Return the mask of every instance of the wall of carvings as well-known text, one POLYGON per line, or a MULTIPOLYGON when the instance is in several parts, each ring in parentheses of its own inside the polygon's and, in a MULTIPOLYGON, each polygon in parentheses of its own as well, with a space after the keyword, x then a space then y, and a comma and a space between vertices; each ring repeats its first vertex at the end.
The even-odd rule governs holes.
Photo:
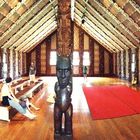
POLYGON ((118 52, 117 55, 117 76, 123 79, 125 79, 131 82, 135 80, 133 79, 136 79, 138 84, 139 82, 140 75, 139 72, 140 65, 139 58, 140 60, 139 56, 140 52, 139 54, 139 49, 128 49, 130 50, 125 50, 122 52, 118 52))
MULTIPOLYGON (((90 49, 90 56, 91 64, 88 68, 88 74, 94 76, 101 76, 113 75, 113 68, 112 66, 112 71, 110 71, 110 67, 113 65, 109 63, 112 61, 112 62, 114 61, 109 59, 113 59, 113 54, 111 58, 111 53, 108 51, 97 42, 90 36, 81 29, 76 25, 74 25, 74 34, 73 43, 74 41, 73 51, 78 51, 80 55, 80 62, 79 66, 74 66, 73 69, 73 74, 78 76, 82 76, 82 66, 83 62, 82 58, 84 50, 85 51, 89 51, 90 49)), ((56 51, 56 33, 54 33, 48 37, 36 47, 27 54, 28 58, 27 65, 27 72, 28 74, 28 69, 31 61, 36 61, 37 64, 39 60, 40 62, 40 71, 36 73, 39 75, 55 75, 56 71, 56 67, 54 65, 50 66, 49 61, 50 57, 47 55, 50 55, 50 51, 56 51), (38 46, 40 46, 40 57, 36 58, 38 50, 38 46), (29 56, 31 60, 30 62, 29 60, 29 56)))
POLYGON ((0 78, 7 78, 5 77, 9 76, 13 79, 15 79, 19 77, 19 75, 20 75, 24 74, 22 70, 25 67, 22 67, 24 61, 23 61, 22 57, 22 53, 18 53, 20 52, 13 50, 15 49, 9 49, 1 48, 0 63, 1 67, 0 74, 0 78))

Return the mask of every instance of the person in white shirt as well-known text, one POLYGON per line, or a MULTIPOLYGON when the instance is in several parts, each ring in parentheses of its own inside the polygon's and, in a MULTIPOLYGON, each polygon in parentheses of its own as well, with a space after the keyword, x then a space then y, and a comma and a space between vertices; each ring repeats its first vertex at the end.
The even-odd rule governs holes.
POLYGON ((32 111, 29 110, 29 106, 27 105, 31 105, 27 99, 27 104, 23 107, 20 103, 21 101, 20 100, 16 98, 11 89, 11 83, 12 79, 9 77, 5 79, 6 83, 3 84, 1 91, 2 101, 2 105, 5 106, 9 106, 9 105, 14 108, 19 112, 30 119, 35 119, 36 117, 37 116, 30 112, 32 111))

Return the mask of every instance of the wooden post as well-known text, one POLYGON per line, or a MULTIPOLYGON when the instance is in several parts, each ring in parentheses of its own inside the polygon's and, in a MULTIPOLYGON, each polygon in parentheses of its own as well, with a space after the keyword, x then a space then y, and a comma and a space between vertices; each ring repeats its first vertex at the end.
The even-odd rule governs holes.
POLYGON ((58 25, 57 30, 57 55, 58 53, 56 69, 57 71, 56 75, 57 75, 58 82, 56 82, 55 87, 56 96, 55 100, 54 109, 54 138, 55 140, 60 139, 72 139, 73 134, 72 131, 72 125, 73 107, 71 102, 72 86, 72 78, 71 55, 73 48, 73 25, 71 19, 71 0, 58 0, 58 17, 57 21, 58 25), (62 128, 63 124, 64 122, 64 128, 62 128))
POLYGON ((58 0, 58 16, 57 23, 58 21, 57 34, 57 53, 62 56, 70 56, 72 52, 73 48, 73 24, 71 20, 71 0, 58 0))
POLYGON ((40 75, 41 73, 41 46, 39 44, 36 49, 36 71, 37 73, 35 74, 40 75))

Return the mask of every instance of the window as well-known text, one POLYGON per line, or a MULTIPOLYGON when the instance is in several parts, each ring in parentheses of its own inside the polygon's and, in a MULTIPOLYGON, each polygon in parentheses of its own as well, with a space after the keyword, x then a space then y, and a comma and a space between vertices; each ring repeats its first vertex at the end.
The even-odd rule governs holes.
POLYGON ((50 65, 56 65, 57 55, 56 56, 56 51, 51 51, 50 54, 50 65))
POLYGON ((89 52, 84 52, 83 55, 83 65, 85 66, 89 66, 90 65, 90 61, 89 52))
POLYGON ((78 51, 74 51, 73 54, 73 64, 74 66, 79 65, 80 60, 79 57, 79 52, 78 51))
POLYGON ((135 54, 133 52, 132 56, 132 60, 131 67, 132 72, 135 72, 135 65, 136 67, 135 58, 135 54))

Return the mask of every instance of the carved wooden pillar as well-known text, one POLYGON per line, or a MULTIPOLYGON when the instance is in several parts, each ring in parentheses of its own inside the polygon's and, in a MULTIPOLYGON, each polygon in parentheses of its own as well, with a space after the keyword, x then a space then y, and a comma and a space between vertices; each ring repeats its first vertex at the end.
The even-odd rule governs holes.
POLYGON ((100 76, 104 76, 104 51, 103 47, 99 46, 99 72, 100 76))
POLYGON ((62 56, 70 56, 71 52, 72 54, 73 44, 73 25, 71 19, 71 0, 58 0, 58 16, 57 20, 58 24, 57 31, 57 53, 62 56))
POLYGON ((132 79, 132 77, 131 64, 132 62, 132 50, 130 48, 128 51, 129 60, 128 67, 129 79, 128 77, 129 81, 130 83, 132 79))
POLYGON ((22 53, 18 51, 18 76, 21 75, 22 75, 22 68, 23 70, 22 65, 22 53))
POLYGON ((59 56, 57 58, 57 78, 59 79, 57 83, 56 81, 55 87, 56 97, 54 107, 54 139, 72 139, 73 134, 72 131, 72 124, 73 108, 71 102, 72 86, 72 80, 71 69, 72 71, 71 64, 71 60, 70 58, 72 53, 73 47, 73 25, 71 19, 71 0, 58 0, 58 16, 57 23, 58 21, 57 34, 57 52, 59 56), (61 127, 64 126, 64 128, 61 127))
POLYGON ((123 54, 123 74, 124 72, 123 78, 126 78, 126 51, 124 49, 123 54))
POLYGON ((79 69, 79 75, 82 76, 83 74, 83 58, 84 44, 84 33, 82 29, 79 29, 79 54, 80 58, 79 69))
POLYGON ((94 74, 94 41, 91 37, 89 40, 89 47, 90 61, 89 74, 91 76, 95 75, 94 74))
POLYGON ((109 53, 109 73, 112 77, 113 73, 113 64, 114 66, 113 61, 113 54, 111 53, 109 53))
POLYGON ((40 75, 41 73, 41 46, 39 44, 36 48, 36 71, 37 73, 35 74, 40 75))

